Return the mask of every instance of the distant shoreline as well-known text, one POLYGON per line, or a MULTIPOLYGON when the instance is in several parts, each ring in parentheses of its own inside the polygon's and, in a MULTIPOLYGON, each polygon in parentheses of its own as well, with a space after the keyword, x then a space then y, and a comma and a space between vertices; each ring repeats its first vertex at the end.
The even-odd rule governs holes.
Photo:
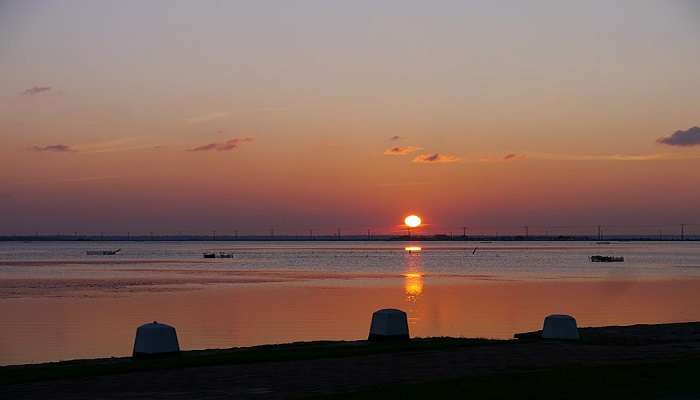
POLYGON ((511 242, 516 241, 539 242, 550 242, 554 241, 569 242, 599 242, 603 244, 610 242, 691 242, 700 241, 700 236, 687 236, 683 239, 677 236, 670 235, 662 238, 652 235, 611 235, 600 239, 593 236, 578 235, 566 236, 532 236, 526 237, 517 235, 511 236, 477 236, 421 235, 405 236, 379 235, 369 238, 363 235, 325 236, 284 235, 274 236, 257 235, 235 236, 223 235, 214 237, 210 235, 140 235, 136 236, 116 235, 7 235, 0 237, 0 242, 148 242, 248 242, 252 241, 267 242, 395 242, 423 242, 427 241, 448 242, 467 242, 471 243, 490 242, 511 242))

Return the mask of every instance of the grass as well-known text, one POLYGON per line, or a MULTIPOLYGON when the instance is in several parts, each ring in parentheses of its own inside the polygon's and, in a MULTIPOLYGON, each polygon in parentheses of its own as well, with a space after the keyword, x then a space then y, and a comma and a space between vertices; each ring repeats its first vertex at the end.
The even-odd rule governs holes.
POLYGON ((0 367, 0 385, 33 382, 58 379, 70 379, 104 375, 128 373, 138 371, 186 368, 191 367, 299 360, 356 356, 395 352, 440 350, 449 348, 490 345, 510 342, 501 340, 454 338, 438 338, 414 339, 398 342, 369 342, 365 341, 343 342, 332 341, 320 342, 308 342, 226 349, 185 351, 176 356, 162 358, 134 360, 129 357, 86 360, 76 360, 41 364, 0 367))
POLYGON ((592 399, 609 398, 624 399, 628 398, 641 399, 683 399, 698 398, 700 393, 700 357, 694 358, 627 365, 574 366, 552 369, 541 369, 465 377, 457 379, 432 381, 424 383, 380 386, 356 392, 324 397, 328 399, 437 399, 441 398, 518 399, 592 399))

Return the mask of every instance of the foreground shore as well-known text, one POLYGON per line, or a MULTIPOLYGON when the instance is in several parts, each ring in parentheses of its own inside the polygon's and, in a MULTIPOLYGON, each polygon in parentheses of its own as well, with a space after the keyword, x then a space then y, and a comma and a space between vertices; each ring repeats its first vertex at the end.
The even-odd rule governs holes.
POLYGON ((219 350, 188 351, 171 358, 133 361, 129 357, 5 367, 0 367, 0 397, 17 399, 34 398, 73 399, 106 398, 166 398, 170 399, 277 398, 324 396, 347 398, 398 398, 447 397, 479 395, 489 398, 543 398, 606 396, 626 396, 640 398, 695 398, 700 395, 700 385, 697 378, 700 368, 700 322, 676 324, 644 325, 621 327, 582 328, 580 342, 556 342, 539 340, 537 333, 518 335, 518 340, 493 340, 446 338, 415 339, 402 343, 336 342, 316 342, 219 350))

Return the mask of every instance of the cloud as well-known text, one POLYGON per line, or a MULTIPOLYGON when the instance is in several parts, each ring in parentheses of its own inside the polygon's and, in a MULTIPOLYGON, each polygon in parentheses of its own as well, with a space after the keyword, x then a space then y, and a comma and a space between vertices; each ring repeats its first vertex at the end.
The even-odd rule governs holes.
POLYGON ((254 139, 250 137, 245 137, 243 138, 234 138, 224 142, 216 143, 211 143, 199 146, 193 148, 188 150, 193 152, 204 151, 209 151, 213 150, 220 151, 228 151, 236 148, 240 145, 244 143, 249 143, 254 141, 254 139))
POLYGON ((165 148, 167 146, 157 145, 142 141, 138 138, 121 138, 108 141, 93 143, 85 143, 73 145, 58 144, 44 145, 35 145, 29 149, 36 152, 64 152, 87 153, 100 153, 126 151, 140 151, 157 150, 165 148))
POLYGON ((675 146, 691 146, 700 145, 700 127, 695 126, 684 131, 680 130, 676 131, 671 136, 664 137, 657 139, 658 143, 675 146))
POLYGON ((42 87, 38 86, 34 86, 23 91, 22 93, 23 95, 32 96, 37 95, 48 92, 52 90, 52 87, 48 86, 44 86, 42 87))
POLYGON ((415 163, 451 163, 460 161, 459 157, 453 155, 437 153, 431 154, 423 154, 419 155, 412 160, 415 163))
POLYGON ((186 120, 189 124, 199 124, 209 122, 218 119, 226 117, 231 113, 227 112, 212 112, 207 114, 199 116, 192 117, 186 120))
POLYGON ((388 139, 391 141, 397 141, 401 139, 401 136, 396 135, 391 137, 388 139))
POLYGON ((383 155, 399 156, 403 156, 422 149, 421 147, 411 146, 407 146, 399 147, 401 146, 397 146, 388 149, 384 151, 383 155))
POLYGON ((51 145, 43 145, 45 146, 38 145, 32 146, 32 150, 36 152, 73 152, 76 150, 73 150, 70 146, 63 144, 55 144, 51 145))
POLYGON ((512 153, 505 155, 503 158, 504 161, 508 161, 525 160, 527 159, 527 155, 523 154, 519 154, 512 153))
POLYGON ((531 155, 533 159, 553 161, 646 161, 661 160, 680 159, 683 157, 678 157, 672 154, 657 153, 649 154, 612 154, 602 155, 580 154, 581 155, 563 154, 536 153, 531 155))

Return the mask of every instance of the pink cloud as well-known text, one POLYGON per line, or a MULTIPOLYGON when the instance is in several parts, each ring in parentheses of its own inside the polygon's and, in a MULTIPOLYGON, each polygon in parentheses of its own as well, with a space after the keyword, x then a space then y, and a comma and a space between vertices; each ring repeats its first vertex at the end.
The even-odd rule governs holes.
POLYGON ((224 142, 215 143, 211 143, 199 146, 193 148, 188 150, 189 151, 197 152, 198 151, 209 151, 213 150, 220 151, 228 151, 234 149, 238 147, 244 143, 249 143, 254 141, 254 139, 250 137, 246 137, 242 138, 234 138, 224 142))
POLYGON ((393 147, 388 149, 384 151, 384 155, 396 156, 400 156, 409 154, 422 149, 422 148, 414 146, 396 146, 398 147, 393 147))
POLYGON ((37 145, 33 146, 31 149, 36 152, 71 152, 75 151, 70 146, 63 144, 54 144, 52 145, 43 145, 45 146, 37 145))
POLYGON ((462 160, 458 157, 453 155, 437 153, 432 154, 423 154, 419 155, 412 160, 415 163, 453 163, 462 160))
POLYGON ((523 154, 519 154, 511 153, 504 156, 503 159, 505 161, 526 160, 527 159, 527 155, 523 154))
POLYGON ((38 86, 34 86, 23 91, 22 94, 25 95, 32 96, 41 94, 49 91, 53 88, 49 86, 42 86, 44 87, 38 86))

